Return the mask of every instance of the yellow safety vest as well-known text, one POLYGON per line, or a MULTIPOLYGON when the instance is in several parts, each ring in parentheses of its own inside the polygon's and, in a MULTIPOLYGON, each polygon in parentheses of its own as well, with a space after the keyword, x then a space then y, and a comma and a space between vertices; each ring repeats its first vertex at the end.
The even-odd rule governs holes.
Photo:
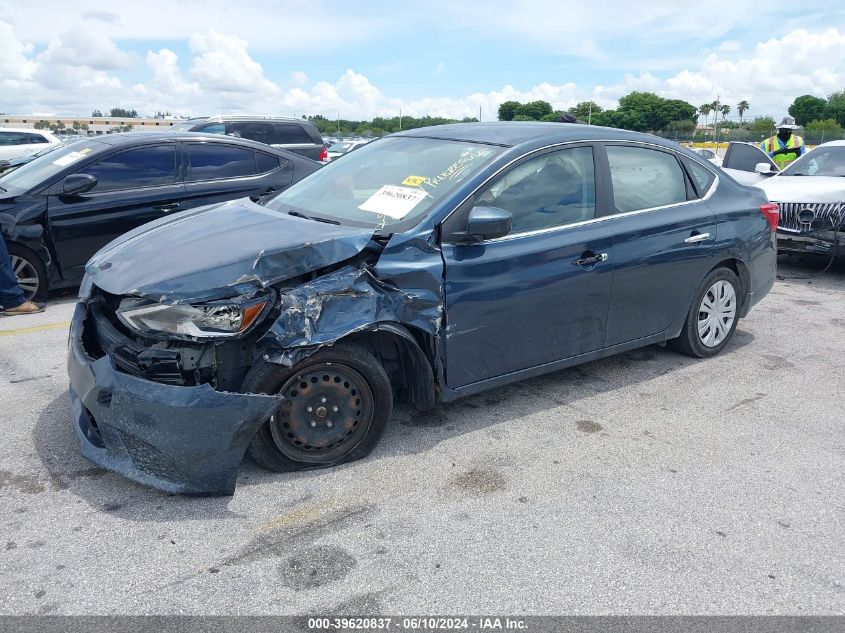
MULTIPOLYGON (((798 158, 798 152, 791 152, 793 153, 781 154, 771 157, 781 170, 785 166, 798 158)), ((764 141, 765 151, 770 154, 780 148, 777 135, 768 138, 764 141)), ((799 149, 803 143, 803 139, 793 134, 787 141, 786 147, 790 149, 799 149)))

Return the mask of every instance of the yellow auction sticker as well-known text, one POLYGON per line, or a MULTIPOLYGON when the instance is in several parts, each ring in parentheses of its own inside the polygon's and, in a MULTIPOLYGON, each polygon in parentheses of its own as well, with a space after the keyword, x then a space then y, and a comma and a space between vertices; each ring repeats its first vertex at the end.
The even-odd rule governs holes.
POLYGON ((424 182, 425 182, 426 178, 424 177, 415 176, 411 175, 402 181, 401 184, 411 186, 418 186, 424 182))

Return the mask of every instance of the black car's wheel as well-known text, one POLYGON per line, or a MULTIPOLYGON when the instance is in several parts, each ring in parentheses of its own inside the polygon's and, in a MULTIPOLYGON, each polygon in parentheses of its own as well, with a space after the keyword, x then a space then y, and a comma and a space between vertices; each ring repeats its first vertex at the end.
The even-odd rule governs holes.
POLYGON ((293 368, 260 361, 250 369, 242 384, 242 391, 252 393, 278 393, 287 398, 284 407, 258 430, 249 447, 250 454, 261 466, 274 471, 289 471, 322 466, 332 466, 362 458, 374 448, 384 431, 392 413, 392 390, 388 376, 381 364, 367 351, 352 345, 339 344, 319 351, 293 368))
POLYGON ((735 273, 727 268, 716 268, 706 277, 694 299, 679 337, 670 342, 675 349, 693 357, 704 358, 716 355, 727 345, 734 333, 738 320, 740 293, 740 283, 735 273))
POLYGON ((8 249, 11 260, 12 268, 17 278, 19 286, 24 293, 27 300, 42 302, 46 300, 48 295, 48 285, 46 268, 41 258, 32 251, 18 244, 10 243, 8 249))

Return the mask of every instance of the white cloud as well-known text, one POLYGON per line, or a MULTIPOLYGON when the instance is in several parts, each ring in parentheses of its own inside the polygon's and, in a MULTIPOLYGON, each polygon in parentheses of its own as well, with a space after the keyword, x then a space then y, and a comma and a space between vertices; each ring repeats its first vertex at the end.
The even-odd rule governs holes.
POLYGON ((223 34, 211 29, 208 33, 192 35, 189 41, 190 50, 195 54, 191 67, 191 75, 203 89, 242 93, 276 94, 279 90, 277 86, 265 78, 263 68, 247 52, 247 41, 236 36, 223 34))
POLYGON ((298 86, 301 86, 307 84, 309 80, 306 73, 301 71, 295 71, 290 73, 290 78, 291 82, 298 86))
MULTIPOLYGON (((604 107, 615 107, 618 98, 632 90, 646 90, 699 105, 717 98, 733 106, 742 98, 752 103, 748 115, 763 114, 782 115, 795 96, 808 93, 823 96, 845 87, 845 31, 832 28, 813 31, 802 29, 757 43, 729 40, 709 49, 696 63, 677 65, 668 73, 650 68, 624 74, 619 81, 597 85, 543 82, 533 86, 490 86, 490 90, 455 96, 442 94, 410 99, 383 87, 390 77, 379 77, 375 83, 358 69, 348 68, 337 80, 316 80, 301 70, 283 69, 274 77, 253 56, 253 40, 211 28, 196 32, 187 39, 189 54, 182 60, 169 48, 148 52, 139 70, 135 57, 122 49, 105 33, 74 26, 51 38, 41 51, 19 34, 26 31, 0 19, 0 110, 10 112, 54 111, 66 114, 87 114, 91 109, 115 106, 134 108, 143 114, 163 110, 185 114, 240 112, 286 115, 318 114, 355 119, 399 114, 447 116, 457 118, 477 116, 481 107, 483 121, 495 119, 499 104, 508 100, 525 101, 546 100, 559 110, 591 98, 604 107), (131 82, 126 82, 127 67, 132 68, 131 82)), ((432 62, 436 73, 446 69, 446 61, 432 62)), ((587 19, 575 9, 574 25, 587 19)), ((685 9, 672 19, 686 18, 685 9)), ((97 10, 97 0, 92 0, 92 10, 97 10)), ((114 27, 118 22, 99 22, 114 27)))

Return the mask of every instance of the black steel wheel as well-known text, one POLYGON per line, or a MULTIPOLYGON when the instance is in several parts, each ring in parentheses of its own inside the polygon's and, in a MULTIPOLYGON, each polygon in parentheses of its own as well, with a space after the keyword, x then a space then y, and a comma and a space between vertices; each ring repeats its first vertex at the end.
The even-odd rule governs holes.
POLYGON ((250 445, 250 455, 261 465, 271 470, 286 471, 314 467, 335 465, 361 458, 370 452, 382 434, 392 412, 392 392, 387 374, 377 360, 363 349, 349 345, 338 345, 318 352, 295 367, 290 368, 262 361, 252 368, 244 380, 243 391, 255 393, 278 393, 285 397, 285 406, 261 427, 250 445))

